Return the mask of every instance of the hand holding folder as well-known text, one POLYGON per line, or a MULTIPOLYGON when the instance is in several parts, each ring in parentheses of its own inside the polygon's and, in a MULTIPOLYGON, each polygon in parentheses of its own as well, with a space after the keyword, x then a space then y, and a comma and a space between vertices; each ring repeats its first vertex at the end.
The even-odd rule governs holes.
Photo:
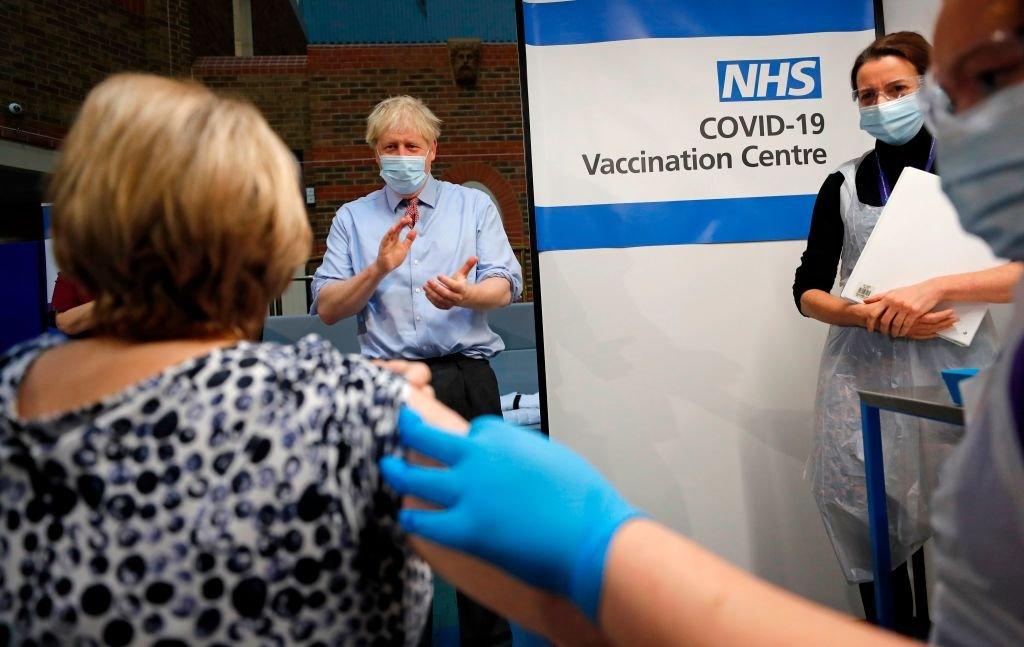
MULTIPOLYGON (((840 296, 848 300, 862 304, 874 296, 893 291, 925 282, 939 276, 977 271, 992 268, 1005 262, 995 257, 985 242, 963 231, 955 210, 941 189, 939 178, 932 174, 909 167, 904 170, 859 259, 840 296)), ((971 344, 989 306, 982 303, 937 303, 931 306, 932 313, 952 308, 958 320, 954 326, 939 333, 941 337, 965 347, 971 344)))

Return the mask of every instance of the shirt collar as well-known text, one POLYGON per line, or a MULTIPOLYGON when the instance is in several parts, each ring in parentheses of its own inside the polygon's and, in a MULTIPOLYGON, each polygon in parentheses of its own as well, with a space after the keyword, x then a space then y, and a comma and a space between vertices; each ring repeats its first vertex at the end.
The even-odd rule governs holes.
MULTIPOLYGON (((439 182, 432 175, 428 175, 424 186, 417 196, 420 203, 432 208, 436 207, 437 200, 439 192, 439 182)), ((385 185, 385 194, 388 206, 393 213, 397 210, 403 198, 399 195, 389 186, 385 185)))

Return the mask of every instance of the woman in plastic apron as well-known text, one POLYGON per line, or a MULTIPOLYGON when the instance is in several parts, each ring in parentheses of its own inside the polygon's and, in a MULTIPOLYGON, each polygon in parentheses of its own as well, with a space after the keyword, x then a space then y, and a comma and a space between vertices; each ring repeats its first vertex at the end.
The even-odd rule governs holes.
MULTIPOLYGON (((858 57, 852 73, 855 100, 860 104, 862 128, 878 139, 874 150, 842 166, 824 185, 816 203, 808 244, 793 290, 802 313, 832 324, 822 356, 816 405, 814 443, 807 473, 829 536, 848 582, 859 583, 866 614, 873 619, 872 570, 859 396, 859 389, 941 385, 941 369, 957 367, 987 367, 995 361, 995 327, 987 315, 971 346, 962 348, 935 335, 955 322, 951 310, 934 311, 940 301, 1009 301, 1017 270, 1008 266, 970 275, 949 276, 894 291, 869 304, 852 304, 830 294, 838 259, 841 255, 840 288, 846 284, 903 168, 910 165, 931 172, 935 164, 935 143, 924 126, 916 95, 931 49, 918 34, 896 33, 877 40, 858 57), (907 311, 906 303, 925 304, 924 313, 907 311)), ((959 436, 957 429, 939 423, 883 412, 881 425, 893 564, 894 609, 897 629, 907 634, 926 635, 928 624, 926 608, 921 604, 915 621, 907 560, 929 538, 928 505, 938 467, 959 436)))

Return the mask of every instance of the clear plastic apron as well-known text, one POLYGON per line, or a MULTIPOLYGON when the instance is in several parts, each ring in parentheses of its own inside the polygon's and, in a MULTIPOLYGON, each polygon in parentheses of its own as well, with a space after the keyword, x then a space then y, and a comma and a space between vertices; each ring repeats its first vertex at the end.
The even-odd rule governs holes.
POLYGON ((1004 645, 1024 645, 1024 458, 1017 433, 1009 390, 1015 350, 1024 340, 1024 290, 1019 285, 1016 300, 1018 304, 1006 353, 989 373, 981 397, 973 410, 965 439, 952 455, 943 472, 943 481, 933 500, 934 515, 936 588, 933 604, 934 627, 931 638, 934 643, 947 646, 1004 645))
MULTIPOLYGON (((858 389, 942 385, 940 371, 948 367, 989 367, 995 359, 995 332, 991 317, 987 315, 971 347, 964 348, 942 339, 922 341, 889 338, 859 327, 831 326, 822 355, 816 401, 814 443, 806 472, 829 536, 844 573, 850 583, 871 581, 872 571, 859 397, 858 389)), ((893 566, 900 565, 930 536, 928 505, 938 467, 947 456, 959 434, 948 425, 883 411, 880 416, 893 566)), ((845 179, 840 193, 844 235, 839 289, 846 283, 883 209, 866 205, 857 199, 855 175, 862 158, 846 163, 839 169, 845 179)))

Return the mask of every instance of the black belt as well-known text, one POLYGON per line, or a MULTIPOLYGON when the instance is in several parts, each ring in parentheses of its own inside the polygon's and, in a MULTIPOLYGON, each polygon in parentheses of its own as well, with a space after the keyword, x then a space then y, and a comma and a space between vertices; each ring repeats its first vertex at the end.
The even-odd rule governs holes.
POLYGON ((452 354, 439 357, 414 360, 409 360, 422 362, 431 367, 446 365, 456 365, 481 362, 488 363, 487 358, 472 358, 462 354, 452 354))

